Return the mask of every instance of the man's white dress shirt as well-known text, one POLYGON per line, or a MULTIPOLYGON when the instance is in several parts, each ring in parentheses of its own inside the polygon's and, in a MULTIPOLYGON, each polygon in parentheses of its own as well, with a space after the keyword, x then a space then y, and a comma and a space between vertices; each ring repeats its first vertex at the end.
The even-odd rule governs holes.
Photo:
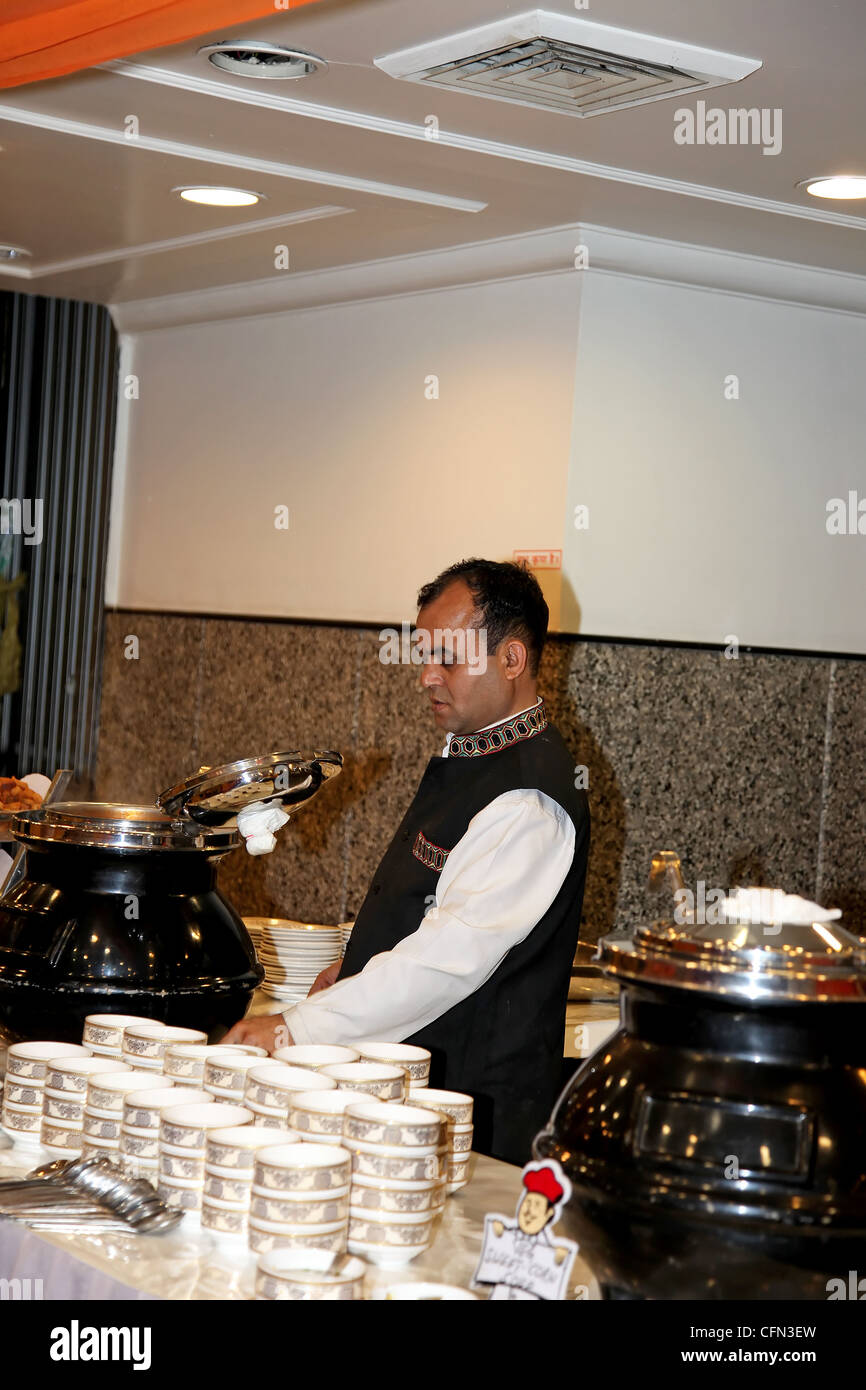
MULTIPOLYGON (((451 850, 438 880, 435 900, 415 930, 390 950, 372 957, 362 971, 284 1012, 289 1031, 296 1043, 345 1044, 368 1041, 399 1041, 410 1037, 486 983, 511 948, 526 938, 552 904, 572 863, 575 838, 574 823, 559 803, 536 789, 514 789, 495 798, 472 818, 465 833, 451 850)), ((441 755, 447 758, 451 734, 441 755)))

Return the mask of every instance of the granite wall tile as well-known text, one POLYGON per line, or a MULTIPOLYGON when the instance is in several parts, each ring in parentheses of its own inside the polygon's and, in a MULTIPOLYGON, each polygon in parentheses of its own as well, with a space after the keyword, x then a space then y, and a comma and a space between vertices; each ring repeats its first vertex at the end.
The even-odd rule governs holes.
MULTIPOLYGON (((544 654, 539 686, 579 768, 586 767, 594 827, 581 935, 587 943, 644 912, 644 887, 652 850, 672 847, 681 853, 686 881, 713 886, 765 882, 863 910, 862 853, 866 816, 861 788, 866 778, 866 664, 810 658, 743 654, 733 662, 711 651, 593 642, 554 636, 544 654), (831 671, 833 676, 830 732, 825 744, 831 671)), ((353 915, 430 758, 442 747, 414 666, 381 664, 378 632, 370 628, 112 613, 108 615, 97 790, 112 798, 151 801, 158 790, 197 767, 280 746, 332 746, 344 755, 344 772, 293 820, 273 856, 253 860, 238 850, 223 863, 222 884, 242 912, 333 922, 353 915), (139 660, 124 659, 126 635, 139 637, 139 660)))
POLYGON ((160 614, 136 614, 108 611, 106 621, 97 770, 95 776, 95 794, 102 799, 151 805, 162 791, 196 770, 199 765, 196 730, 204 620, 160 614))
POLYGON ((815 890, 821 815, 821 793, 828 664, 817 659, 742 655, 734 661, 712 651, 577 643, 568 677, 573 710, 564 717, 590 769, 590 792, 595 834, 591 862, 585 937, 590 940, 610 924, 612 903, 615 926, 627 926, 643 913, 646 878, 654 849, 677 849, 687 885, 727 888, 737 883, 768 883, 811 896, 815 890))
POLYGON ((832 682, 825 767, 825 795, 822 850, 818 893, 823 904, 842 908, 850 925, 866 937, 866 662, 839 661, 833 663, 832 682))
POLYGON ((295 813, 272 855, 252 858, 241 848, 224 860, 220 884, 245 915, 268 915, 323 922, 343 921, 347 854, 346 847, 348 816, 358 792, 354 752, 360 637, 353 629, 297 624, 210 620, 205 627, 202 661, 202 698, 198 721, 200 762, 212 765, 275 750, 331 748, 344 754, 344 771, 322 789, 315 799, 295 813))

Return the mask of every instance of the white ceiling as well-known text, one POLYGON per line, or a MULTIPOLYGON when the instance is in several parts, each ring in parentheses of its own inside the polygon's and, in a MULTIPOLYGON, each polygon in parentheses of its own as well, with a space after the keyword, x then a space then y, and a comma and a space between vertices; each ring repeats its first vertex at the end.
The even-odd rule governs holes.
POLYGON ((273 280, 275 245, 290 247, 290 276, 584 224, 859 275, 866 273, 866 205, 821 202, 795 187, 799 179, 825 172, 864 172, 866 8, 862 0, 725 0, 593 0, 589 12, 577 11, 573 0, 547 0, 546 9, 762 60, 763 67, 742 82, 705 93, 708 106, 782 109, 783 150, 771 157, 755 146, 679 146, 673 138, 675 108, 697 103, 693 95, 583 120, 396 80, 373 66, 382 55, 534 7, 500 0, 325 0, 313 6, 55 81, 0 91, 0 241, 29 248, 31 260, 0 269, 0 286, 121 305, 273 280), (228 77, 196 55, 201 43, 241 35, 299 45, 329 60, 327 73, 299 82, 259 82, 228 77), (227 210, 185 204, 171 191, 176 185, 226 182, 268 195, 256 208, 227 210), (437 142, 424 135, 429 114, 440 121, 437 142), (139 138, 126 139, 127 117, 137 118, 139 138))

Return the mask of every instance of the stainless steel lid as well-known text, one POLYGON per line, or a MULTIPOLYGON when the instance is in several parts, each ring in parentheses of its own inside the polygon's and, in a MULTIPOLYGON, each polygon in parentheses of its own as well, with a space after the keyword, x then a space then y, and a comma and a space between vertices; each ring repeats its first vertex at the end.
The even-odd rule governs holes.
POLYGON ((329 749, 304 752, 294 750, 247 759, 213 768, 202 769, 198 774, 161 793, 157 799, 158 806, 173 816, 187 816, 202 825, 215 826, 236 824, 237 813, 252 802, 292 807, 310 799, 328 779, 338 775, 342 767, 342 755, 329 749))
POLYGON ((135 851, 162 850, 224 852, 241 842, 236 828, 209 829, 170 815, 155 807, 144 807, 102 802, 61 802, 18 814, 12 820, 12 833, 20 843, 36 845, 47 842, 78 846, 135 851))
POLYGON ((242 841, 237 828, 237 813, 252 802, 294 807, 312 798, 327 779, 337 775, 343 766, 340 753, 317 750, 308 754, 297 751, 270 754, 207 769, 160 794, 156 806, 146 807, 100 802, 67 802, 47 804, 38 809, 15 814, 11 827, 13 837, 24 845, 48 842, 122 850, 194 850, 221 853, 233 848, 242 841))
POLYGON ((728 923, 715 925, 678 924, 664 920, 638 926, 632 936, 610 935, 599 942, 599 958, 605 973, 624 980, 691 991, 720 998, 754 1003, 845 1002, 866 1000, 866 943, 836 921, 801 925, 728 923))

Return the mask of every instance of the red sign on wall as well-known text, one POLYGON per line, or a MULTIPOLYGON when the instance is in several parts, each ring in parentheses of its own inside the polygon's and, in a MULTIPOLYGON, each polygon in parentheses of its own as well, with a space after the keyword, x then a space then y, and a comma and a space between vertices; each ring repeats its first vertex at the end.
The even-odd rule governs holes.
POLYGON ((515 550, 512 557, 516 561, 525 561, 532 570, 560 570, 562 566, 562 550, 542 550, 538 551, 522 550, 515 550))

